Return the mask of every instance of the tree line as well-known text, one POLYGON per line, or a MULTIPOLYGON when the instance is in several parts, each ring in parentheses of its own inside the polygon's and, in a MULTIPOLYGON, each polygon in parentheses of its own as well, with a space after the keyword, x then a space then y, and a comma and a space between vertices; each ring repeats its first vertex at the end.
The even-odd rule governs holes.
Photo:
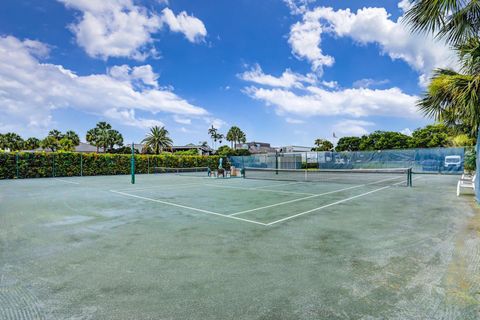
MULTIPOLYGON (((0 134, 0 150, 7 150, 14 151, 42 149, 54 152, 59 151, 74 151, 76 147, 80 144, 80 139, 78 134, 71 130, 63 133, 55 129, 50 131, 46 137, 41 140, 35 137, 31 137, 25 140, 18 134, 11 132, 4 134, 0 134)), ((105 122, 98 122, 96 127, 89 130, 86 135, 86 141, 97 148, 98 153, 101 147, 103 152, 114 152, 119 151, 115 147, 121 148, 123 145, 123 136, 116 130, 112 129, 111 125, 105 122)))
POLYGON ((421 148, 450 147, 469 147, 475 145, 476 139, 465 133, 460 133, 453 128, 442 124, 433 124, 414 130, 411 136, 399 132, 387 131, 376 131, 370 134, 359 137, 355 136, 340 137, 335 148, 332 142, 324 139, 316 139, 315 142, 316 147, 311 151, 362 151, 379 150, 398 149, 421 148))

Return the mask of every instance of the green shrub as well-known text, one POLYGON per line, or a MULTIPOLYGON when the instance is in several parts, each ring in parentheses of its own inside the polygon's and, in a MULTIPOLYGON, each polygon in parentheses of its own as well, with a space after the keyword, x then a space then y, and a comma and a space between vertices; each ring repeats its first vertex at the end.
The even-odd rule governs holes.
POLYGON ((476 170, 476 155, 475 148, 468 148, 465 153, 464 163, 464 167, 465 171, 471 172, 476 170))
MULTIPOLYGON (((31 153, 25 152, 14 153, 0 152, 0 179, 27 178, 81 176, 109 175, 130 174, 130 169, 131 155, 123 154, 104 154, 90 153, 56 152, 52 153, 40 152, 31 153)), ((160 155, 135 155, 135 172, 139 174, 154 172, 154 167, 209 167, 212 169, 218 168, 220 156, 180 156, 167 153, 160 155)), ((230 165, 226 159, 224 159, 224 167, 228 169, 230 165)))

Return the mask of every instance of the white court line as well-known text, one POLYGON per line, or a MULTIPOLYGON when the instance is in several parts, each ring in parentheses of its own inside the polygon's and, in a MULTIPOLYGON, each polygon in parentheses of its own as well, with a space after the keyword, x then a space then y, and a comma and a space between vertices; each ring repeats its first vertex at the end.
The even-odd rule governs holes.
POLYGON ((53 178, 56 180, 67 183, 79 185, 81 183, 75 182, 74 182, 58 178, 53 178))
POLYGON ((228 186, 221 185, 205 184, 205 186, 215 187, 222 188, 226 188, 243 190, 254 191, 266 192, 277 193, 291 194, 306 195, 316 195, 311 193, 296 192, 280 190, 259 189, 250 188, 246 187, 242 187, 228 186))
POLYGON ((279 184, 272 184, 264 186, 257 187, 253 187, 252 190, 254 190, 266 188, 281 186, 283 186, 295 184, 301 184, 306 183, 303 181, 299 181, 301 182, 294 182, 279 184))
MULTIPOLYGON (((352 200, 361 197, 377 192, 390 188, 395 185, 396 185, 400 184, 405 182, 404 181, 400 181, 402 182, 395 183, 391 185, 376 189, 373 190, 359 195, 354 196, 334 202, 326 205, 309 210, 300 213, 281 219, 265 224, 268 226, 281 222, 295 218, 299 216, 307 214, 312 212, 321 210, 332 206, 352 200)), ((421 177, 414 179, 412 180, 416 180, 420 178, 421 177)))
POLYGON ((393 178, 383 179, 381 180, 366 184, 357 185, 350 187, 331 191, 319 194, 310 195, 310 196, 278 203, 262 207, 252 209, 234 213, 229 216, 235 216, 241 214, 247 213, 260 210, 278 206, 291 203, 322 196, 340 192, 369 185, 378 183, 391 180, 399 179, 401 177, 395 177, 393 178))
POLYGON ((259 222, 251 220, 235 217, 231 217, 227 215, 214 212, 197 208, 182 205, 165 201, 161 200, 153 199, 145 197, 135 195, 122 192, 113 190, 110 190, 110 192, 129 197, 131 197, 145 200, 164 204, 190 210, 204 213, 223 217, 251 223, 266 226, 266 224, 264 223, 259 222))
POLYGON ((339 192, 355 188, 359 188, 365 185, 357 185, 350 187, 346 188, 332 191, 319 194, 315 194, 310 196, 305 197, 291 200, 274 204, 247 210, 234 213, 229 215, 230 216, 235 216, 237 215, 246 213, 265 209, 282 205, 296 202, 304 200, 322 196, 339 192))

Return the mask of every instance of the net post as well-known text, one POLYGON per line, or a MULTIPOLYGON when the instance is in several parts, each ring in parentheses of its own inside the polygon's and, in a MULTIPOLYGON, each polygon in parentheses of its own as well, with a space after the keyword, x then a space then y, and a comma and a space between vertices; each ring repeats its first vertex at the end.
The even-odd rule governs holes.
POLYGON ((134 148, 134 144, 132 141, 131 154, 131 184, 135 184, 135 165, 134 148))
POLYGON ((80 153, 80 176, 83 176, 83 155, 84 154, 80 153))
POLYGON ((149 156, 147 153, 147 174, 150 174, 150 169, 149 160, 149 156))
POLYGON ((278 159, 279 161, 278 156, 278 152, 276 149, 275 154, 275 166, 277 176, 278 174, 278 168, 279 166, 278 159))
POLYGON ((413 182, 412 175, 412 168, 408 168, 407 173, 407 187, 412 187, 413 182))

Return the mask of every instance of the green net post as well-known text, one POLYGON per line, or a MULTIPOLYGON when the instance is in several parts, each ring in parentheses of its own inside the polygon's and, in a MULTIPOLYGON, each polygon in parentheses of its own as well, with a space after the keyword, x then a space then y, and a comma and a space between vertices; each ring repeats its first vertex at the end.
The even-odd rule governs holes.
POLYGON ((412 175, 412 168, 409 168, 407 172, 407 185, 408 187, 412 187, 413 182, 412 175))
POLYGON ((83 154, 80 154, 80 176, 83 176, 83 154))
POLYGON ((134 143, 132 142, 131 159, 131 184, 135 184, 135 162, 134 143))
POLYGON ((279 157, 278 155, 278 151, 276 151, 275 154, 275 164, 276 174, 278 175, 279 160, 278 157, 279 157))
POLYGON ((19 176, 19 158, 18 151, 15 156, 16 170, 16 177, 18 180, 19 176))

